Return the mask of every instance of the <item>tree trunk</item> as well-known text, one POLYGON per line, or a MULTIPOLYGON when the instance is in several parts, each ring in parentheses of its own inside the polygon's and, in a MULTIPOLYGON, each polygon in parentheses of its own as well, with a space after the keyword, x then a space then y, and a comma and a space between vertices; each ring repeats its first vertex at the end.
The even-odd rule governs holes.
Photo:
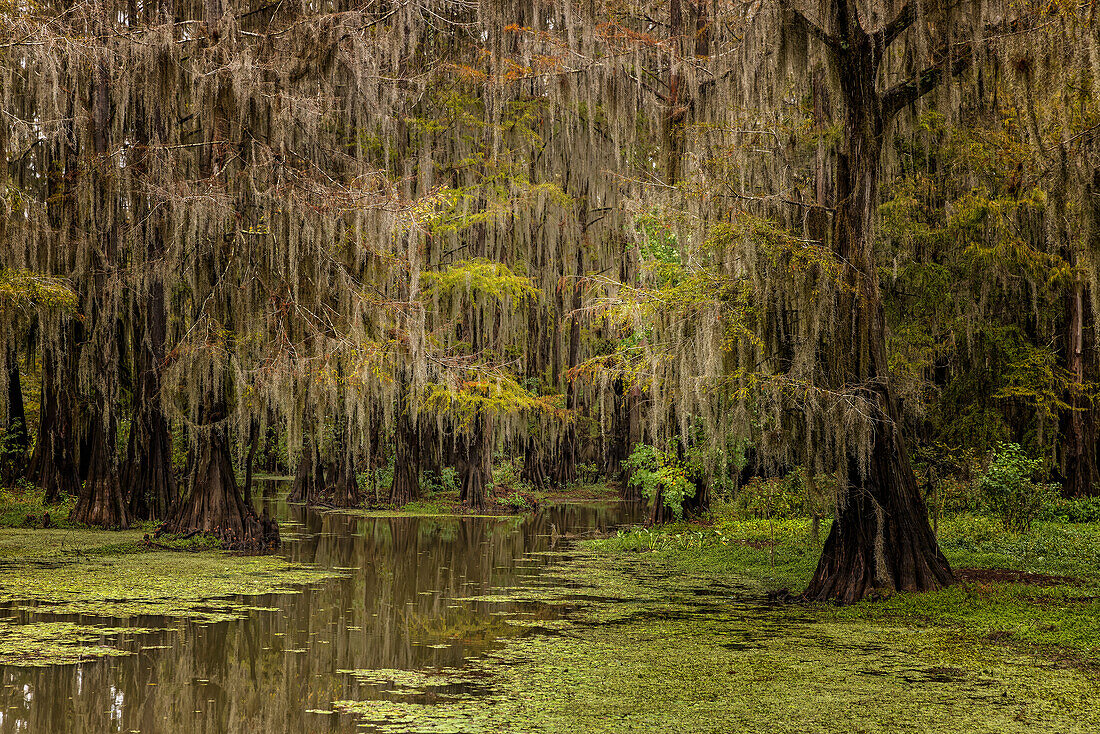
POLYGON ((252 499, 253 471, 253 463, 259 439, 259 422, 254 416, 250 419, 249 426, 248 449, 246 459, 246 471, 244 491, 244 501, 249 507, 254 507, 252 499))
POLYGON ((668 155, 667 162, 667 185, 676 185, 680 178, 680 166, 684 148, 684 124, 687 108, 680 70, 681 56, 683 52, 685 27, 682 0, 670 0, 668 5, 672 52, 669 57, 667 105, 665 115, 665 132, 668 155))
POLYGON ((675 518, 671 510, 666 504, 664 500, 663 491, 658 489, 652 501, 650 508, 649 525, 659 525, 669 522, 675 518))
POLYGON ((345 508, 356 507, 360 505, 362 501, 358 486, 355 468, 351 458, 346 451, 342 451, 337 457, 332 467, 329 478, 331 483, 329 488, 332 504, 337 507, 345 508))
POLYGON ((854 18, 837 26, 848 32, 848 42, 837 48, 836 63, 847 110, 835 183, 837 200, 832 246, 840 262, 844 263, 844 282, 838 305, 838 332, 828 347, 828 361, 838 388, 848 385, 866 385, 875 428, 868 469, 862 473, 858 447, 849 448, 846 485, 842 490, 837 515, 806 593, 807 598, 852 603, 875 591, 926 591, 953 583, 953 574, 933 535, 900 429, 900 413, 891 387, 887 355, 885 317, 880 295, 874 251, 873 225, 878 203, 879 161, 886 125, 881 97, 876 88, 880 51, 854 18))
MULTIPOLYGON (((399 406, 394 436, 395 448, 395 458, 394 475, 389 500, 391 504, 401 506, 419 497, 419 468, 420 448, 418 427, 409 414, 407 405, 399 406)), ((403 397, 402 402, 408 403, 403 397)))
POLYGON ((177 534, 197 531, 213 534, 228 548, 243 550, 264 550, 277 547, 279 543, 278 524, 265 516, 257 516, 253 508, 245 503, 237 487, 231 459, 231 448, 224 423, 227 413, 224 399, 208 398, 198 431, 195 467, 188 496, 176 506, 164 528, 165 532, 177 534))
MULTIPOLYGON (((1085 393, 1086 361, 1087 342, 1085 324, 1088 305, 1085 285, 1082 277, 1078 274, 1065 300, 1065 336, 1067 368, 1074 381, 1066 401, 1070 407, 1063 419, 1065 439, 1064 446, 1064 495, 1068 497, 1081 497, 1095 494, 1098 477, 1096 454, 1096 431, 1094 409, 1090 396, 1085 393)), ((1075 255, 1070 253, 1071 262, 1077 265, 1075 255)))
POLYGON ((422 472, 430 472, 437 478, 441 478, 444 465, 443 458, 443 448, 444 440, 434 421, 422 419, 418 421, 420 448, 419 454, 420 460, 420 468, 422 472))
POLYGON ((0 483, 11 484, 23 473, 29 441, 22 390, 17 347, 13 344, 8 344, 6 349, 7 397, 7 424, 5 440, 0 457, 0 483))
POLYGON ((134 519, 165 519, 177 494, 176 481, 172 465, 172 444, 168 421, 161 406, 160 366, 163 360, 166 325, 163 286, 158 282, 153 285, 145 300, 146 306, 144 313, 135 308, 134 319, 135 358, 137 377, 135 396, 135 412, 132 420, 127 450, 127 467, 122 478, 130 513, 134 519))
POLYGON ((311 442, 304 442, 291 491, 287 498, 288 502, 312 504, 318 500, 324 485, 323 470, 318 450, 311 442))
MULTIPOLYGON (((89 464, 88 476, 78 497, 78 502, 70 514, 70 520, 76 523, 101 527, 125 529, 130 525, 129 511, 115 469, 114 444, 115 432, 106 427, 101 425, 94 427, 89 464)), ((98 421, 98 417, 92 419, 98 421)))
MULTIPOLYGON (((85 348, 91 348, 100 379, 93 388, 90 403, 90 414, 85 422, 87 454, 81 456, 81 472, 84 482, 77 504, 70 515, 72 521, 89 525, 124 528, 129 526, 129 512, 119 479, 116 455, 117 431, 116 396, 108 392, 117 385, 119 356, 118 321, 111 294, 111 289, 119 287, 114 281, 119 258, 118 233, 113 226, 104 226, 99 233, 100 249, 92 254, 92 291, 87 308, 87 321, 90 325, 89 338, 85 348)), ((110 190, 108 170, 110 118, 109 71, 102 57, 97 66, 91 102, 93 143, 97 165, 93 170, 96 192, 96 205, 101 212, 108 212, 113 206, 107 195, 110 190)), ((105 14, 104 28, 114 22, 105 14)))
MULTIPOLYGON (((566 486, 576 480, 577 441, 576 419, 567 421, 557 439, 552 480, 557 486, 566 486)), ((579 311, 582 305, 580 283, 574 281, 571 299, 570 332, 567 361, 568 367, 572 368, 579 363, 581 330, 579 311)), ((566 386, 566 407, 574 416, 579 413, 580 405, 574 381, 568 380, 566 386)), ((577 248, 575 275, 579 278, 583 271, 583 248, 577 248)))
POLYGON ((492 432, 491 419, 480 409, 477 414, 471 421, 470 426, 463 431, 462 445, 457 462, 461 485, 460 497, 464 506, 478 512, 484 511, 487 505, 487 483, 491 477, 491 441, 492 432))
MULTIPOLYGON (((133 519, 165 519, 177 494, 176 479, 172 464, 172 442, 169 423, 163 409, 161 371, 165 361, 165 344, 167 336, 167 314, 164 283, 157 267, 165 255, 164 228, 169 225, 161 218, 166 216, 145 197, 134 203, 138 208, 136 220, 142 222, 143 248, 141 260, 145 270, 146 287, 133 298, 131 309, 133 364, 135 373, 134 406, 127 449, 127 462, 121 479, 133 519)), ((141 115, 137 116, 134 133, 137 141, 132 169, 135 176, 143 179, 148 176, 149 152, 152 142, 164 143, 167 137, 161 109, 153 107, 153 123, 149 126, 141 115)), ((164 10, 162 0, 153 0, 145 10, 159 23, 164 10)))
POLYGON ((604 462, 603 473, 609 479, 615 479, 621 477, 623 472, 622 463, 629 455, 630 435, 630 422, 629 409, 626 398, 624 381, 619 377, 612 383, 612 407, 609 433, 605 442, 604 462))
POLYGON ((326 489, 326 493, 333 505, 337 507, 354 507, 359 505, 362 499, 359 493, 354 463, 348 449, 347 432, 347 426, 342 417, 338 416, 336 426, 333 450, 334 454, 333 461, 326 475, 329 483, 326 489))
POLYGON ((71 356, 58 360, 57 351, 66 347, 46 346, 42 354, 42 384, 39 427, 34 454, 32 458, 29 478, 44 490, 44 503, 49 504, 60 502, 63 496, 79 494, 81 489, 74 444, 75 438, 74 426, 75 418, 73 399, 67 386, 75 384, 75 377, 67 364, 71 356))
POLYGON ((521 478, 537 490, 545 490, 550 484, 548 464, 545 453, 540 441, 536 435, 528 435, 526 441, 523 466, 521 470, 521 478))

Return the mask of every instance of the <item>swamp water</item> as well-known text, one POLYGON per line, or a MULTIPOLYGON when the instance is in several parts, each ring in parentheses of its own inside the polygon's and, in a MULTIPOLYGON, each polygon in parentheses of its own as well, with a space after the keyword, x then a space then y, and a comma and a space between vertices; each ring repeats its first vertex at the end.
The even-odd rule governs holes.
MULTIPOLYGON (((959 644, 938 630, 834 621, 813 608, 767 606, 758 591, 734 578, 704 578, 667 567, 644 555, 601 556, 556 543, 551 530, 580 535, 636 520, 635 510, 621 504, 560 505, 523 518, 373 517, 318 512, 278 502, 274 483, 265 489, 265 501, 284 523, 282 557, 315 571, 258 571, 250 589, 282 588, 286 582, 309 581, 297 591, 195 600, 149 615, 131 603, 103 602, 100 611, 38 594, 27 604, 9 594, 0 630, 13 625, 84 639, 85 653, 105 655, 78 663, 0 666, 0 732, 288 733, 293 732, 621 732, 1094 732, 1100 730, 1100 687, 1093 674, 1057 666, 995 645, 959 644)), ((169 554, 163 562, 185 564, 189 554, 169 554)), ((142 556, 117 556, 111 560, 121 566, 142 556)), ((35 647, 36 632, 23 643, 35 647)))

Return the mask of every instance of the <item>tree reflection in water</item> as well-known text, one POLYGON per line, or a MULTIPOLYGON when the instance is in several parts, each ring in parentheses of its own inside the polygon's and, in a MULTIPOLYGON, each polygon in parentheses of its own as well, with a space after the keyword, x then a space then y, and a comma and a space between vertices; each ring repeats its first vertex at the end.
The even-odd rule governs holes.
MULTIPOLYGON (((242 598, 254 608, 245 619, 212 623, 157 617, 139 617, 111 624, 165 628, 163 632, 134 636, 132 655, 65 666, 38 668, 0 667, 0 732, 120 732, 212 734, 355 731, 353 717, 312 712, 330 710, 332 700, 370 698, 373 690, 340 670, 388 668, 412 669, 460 666, 465 658, 487 652, 498 638, 517 632, 500 616, 500 606, 455 600, 534 581, 545 561, 538 552, 548 549, 551 523, 564 533, 600 529, 631 519, 627 505, 562 505, 525 517, 498 518, 405 517, 369 518, 311 510, 277 501, 270 485, 262 493, 271 510, 292 523, 282 553, 292 561, 342 569, 347 575, 295 593, 242 598)), ((19 620, 44 619, 46 615, 18 613, 19 620)), ((551 607, 524 611, 551 617, 551 607)))

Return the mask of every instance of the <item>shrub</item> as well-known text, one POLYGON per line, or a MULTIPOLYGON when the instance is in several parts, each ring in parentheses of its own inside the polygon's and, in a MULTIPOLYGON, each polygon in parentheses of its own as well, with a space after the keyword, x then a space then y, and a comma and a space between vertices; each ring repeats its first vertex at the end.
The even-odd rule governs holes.
POLYGON ((781 478, 767 478, 755 477, 738 490, 734 502, 736 514, 742 518, 785 518, 825 516, 831 513, 831 498, 834 494, 834 477, 819 475, 811 482, 803 466, 797 468, 781 478))
POLYGON ((492 468, 491 477, 492 488, 499 495, 507 492, 516 493, 522 491, 529 492, 533 489, 529 482, 523 480, 512 461, 503 461, 492 468))
POLYGON ((530 506, 526 499, 516 491, 511 494, 507 495, 500 499, 501 504, 507 506, 516 511, 527 510, 530 506))
POLYGON ((1026 532, 1037 517, 1057 500, 1057 485, 1036 483, 1032 478, 1041 468, 1041 459, 1031 459, 1017 443, 1000 443, 994 451, 985 472, 978 479, 978 488, 991 511, 998 515, 1008 529, 1017 532, 1026 532))
POLYGON ((638 444, 628 458, 623 461, 623 466, 629 477, 628 482, 629 486, 639 488, 644 496, 651 502, 660 494, 665 505, 672 511, 676 518, 682 517, 684 500, 695 496, 696 485, 688 479, 687 470, 670 454, 645 444, 638 444))
POLYGON ((594 484, 600 481, 602 473, 597 465, 593 463, 579 463, 575 466, 577 478, 577 482, 581 484, 594 484))
POLYGON ((439 473, 429 470, 422 473, 420 480, 420 486, 423 494, 429 497, 439 492, 457 492, 459 488, 457 470, 452 467, 443 467, 439 473))
POLYGON ((1039 519, 1071 523, 1081 523, 1100 522, 1100 497, 1093 496, 1073 499, 1067 499, 1059 498, 1043 509, 1039 515, 1039 519))

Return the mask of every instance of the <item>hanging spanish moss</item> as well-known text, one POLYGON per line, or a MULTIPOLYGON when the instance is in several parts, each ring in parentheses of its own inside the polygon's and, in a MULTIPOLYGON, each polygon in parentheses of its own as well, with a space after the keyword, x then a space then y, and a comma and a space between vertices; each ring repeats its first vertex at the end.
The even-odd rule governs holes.
POLYGON ((835 488, 835 518, 808 596, 850 602, 882 590, 930 590, 953 582, 953 573, 937 546, 914 463, 926 466, 923 445, 952 446, 958 467, 1008 438, 1028 445, 1071 496, 1097 491, 1096 349, 1097 107, 1100 61, 1094 8, 889 0, 470 3, 463 0, 349 3, 43 1, 0 12, 0 103, 5 118, 1 284, 7 404, 3 478, 33 482, 51 503, 75 495, 74 522, 116 528, 155 518, 173 533, 212 532, 233 548, 270 548, 278 532, 253 506, 254 462, 271 434, 296 473, 289 500, 340 507, 407 504, 450 471, 464 507, 482 513, 496 501, 494 476, 506 464, 535 492, 591 481, 619 482, 623 497, 649 500, 652 523, 707 511, 714 499, 734 496, 745 478, 802 470, 835 488), (21 374, 40 384, 36 403, 23 401, 21 374), (664 477, 643 494, 639 476, 664 477))

